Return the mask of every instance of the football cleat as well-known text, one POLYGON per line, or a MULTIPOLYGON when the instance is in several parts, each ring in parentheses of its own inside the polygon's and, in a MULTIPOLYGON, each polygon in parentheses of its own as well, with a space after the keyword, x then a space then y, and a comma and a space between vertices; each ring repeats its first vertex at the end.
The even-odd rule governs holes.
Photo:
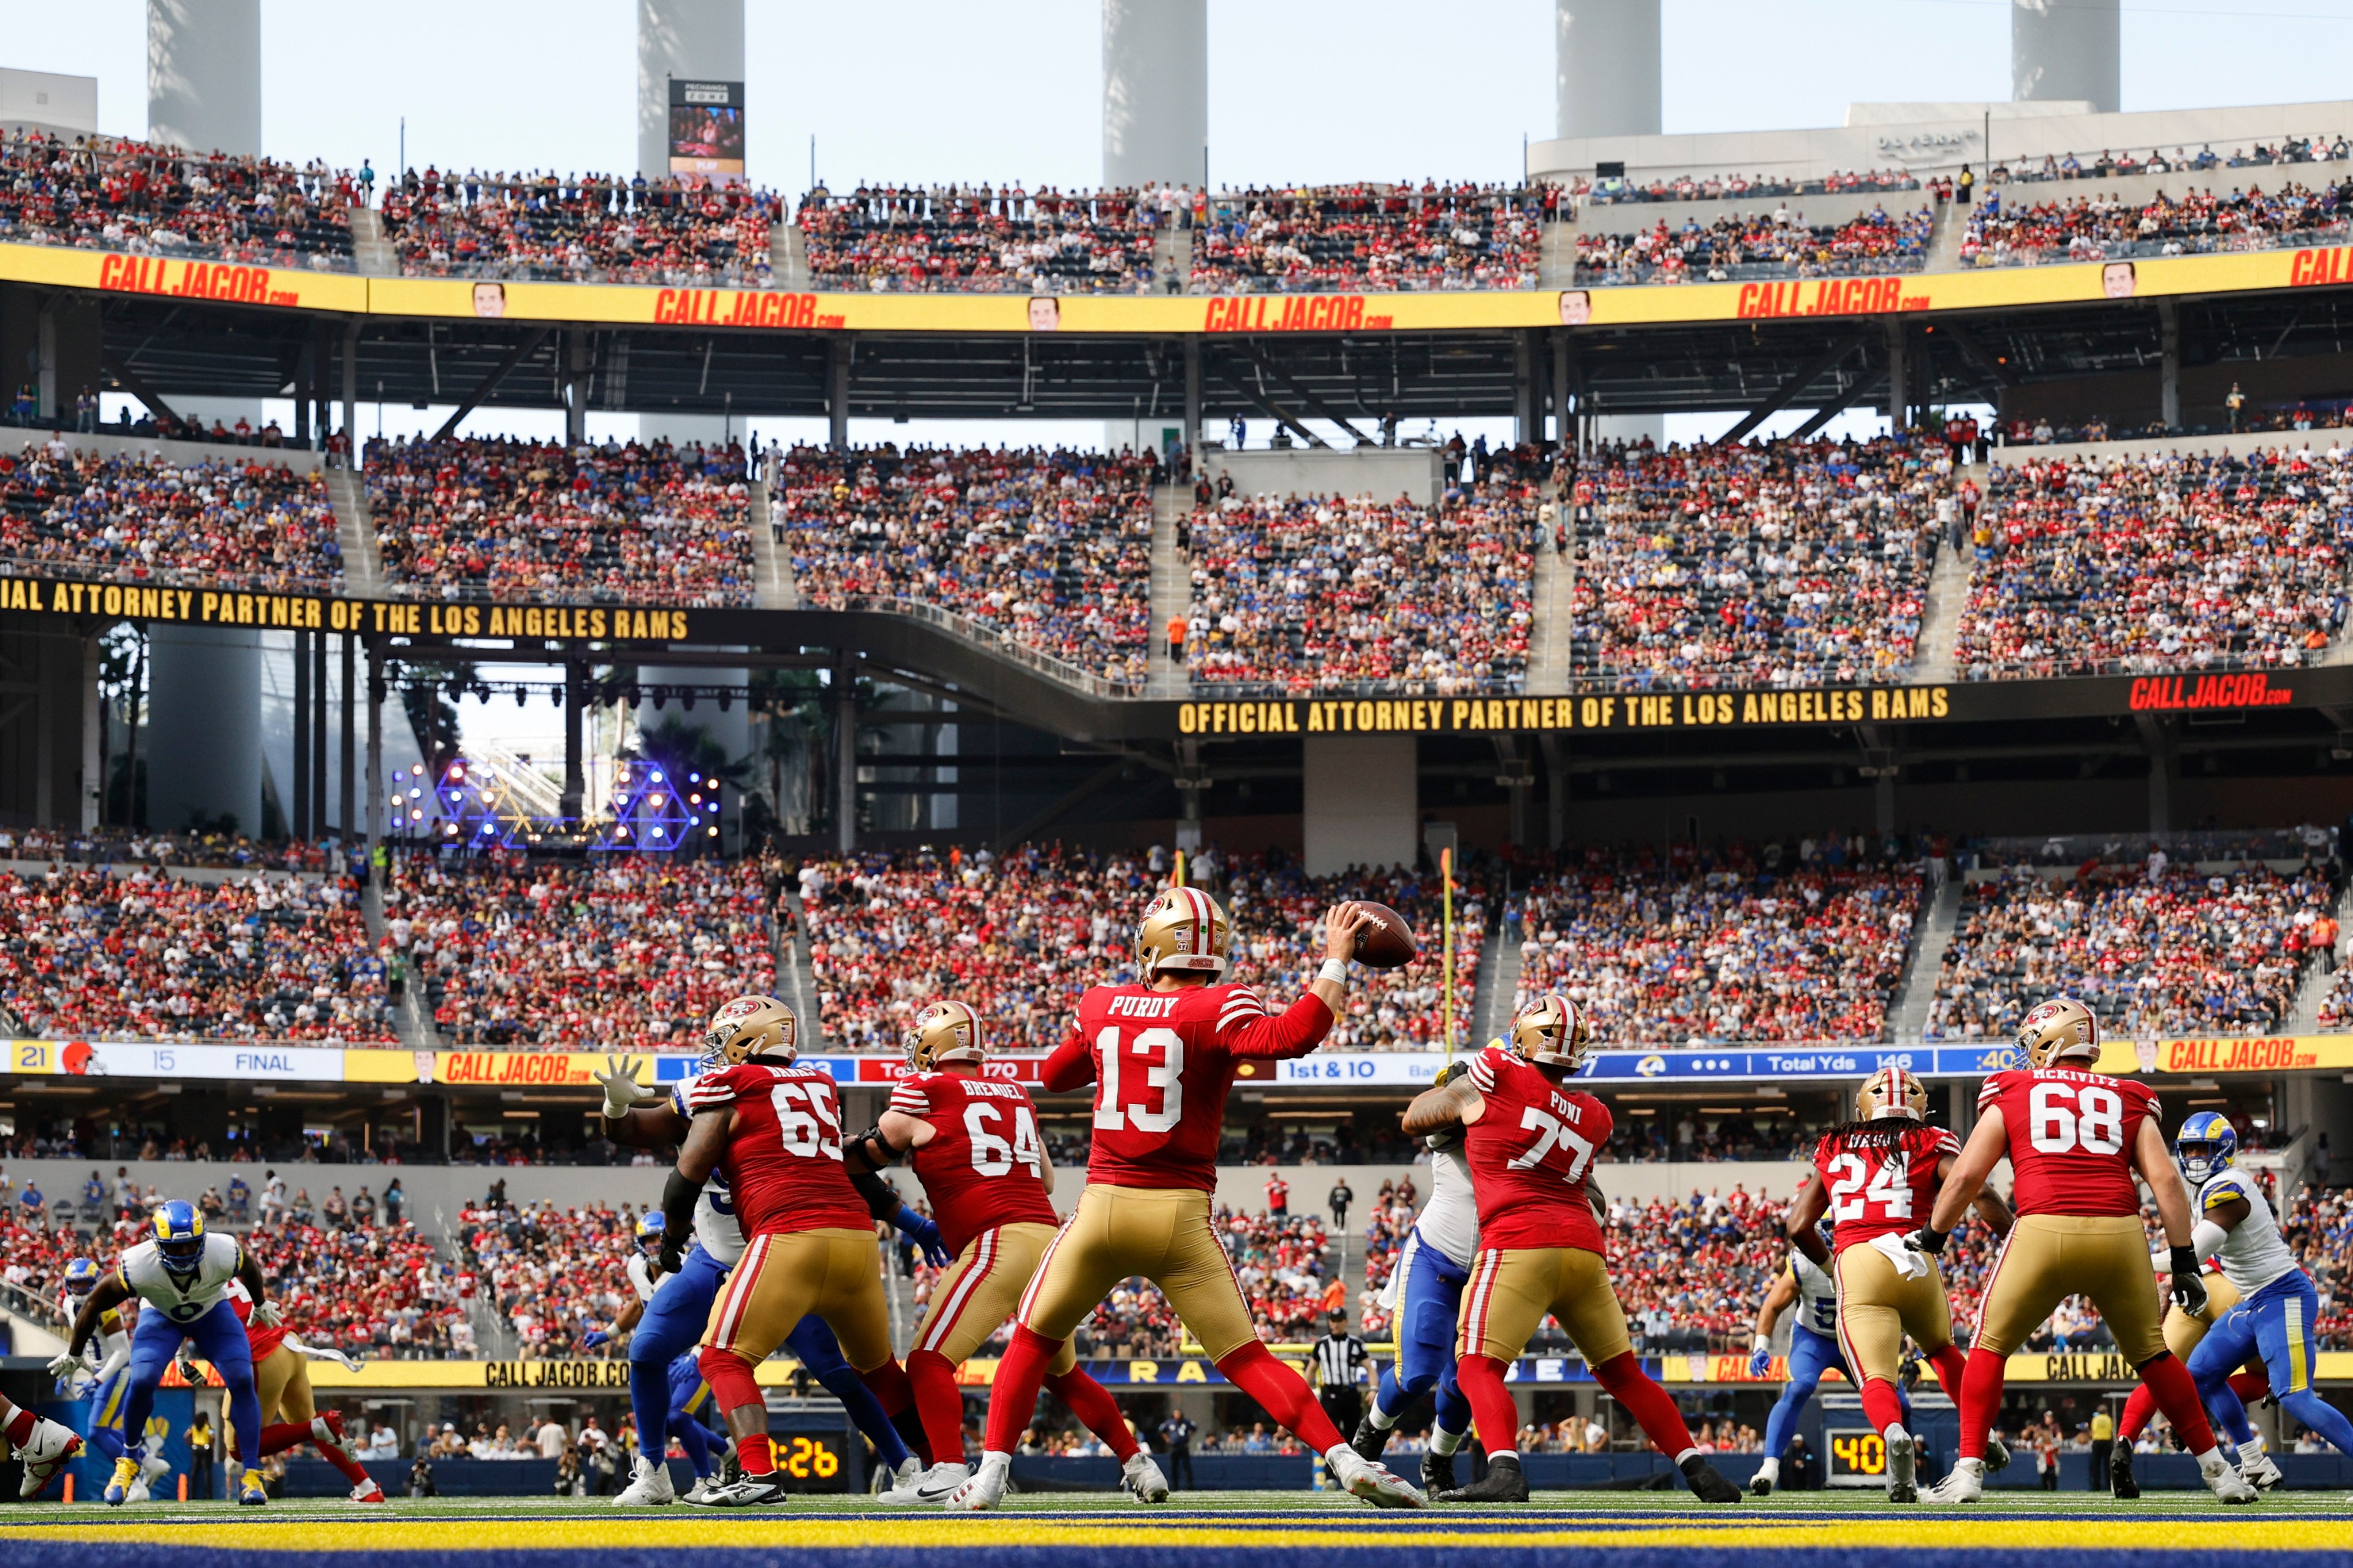
POLYGON ((266 1506, 269 1500, 262 1472, 258 1467, 244 1470, 241 1475, 237 1500, 240 1506, 266 1506))
MULTIPOLYGON (((943 1462, 927 1469, 916 1468, 913 1474, 901 1476, 894 1486, 881 1494, 879 1500, 894 1505, 905 1504, 941 1505, 971 1477, 970 1467, 961 1462, 943 1462)), ((918 1467, 921 1461, 911 1458, 909 1465, 918 1467)))
POLYGON ((1747 1489, 1749 1494, 1756 1497, 1770 1496, 1774 1487, 1774 1480, 1760 1471, 1752 1477, 1747 1489))
POLYGON ((633 1456, 632 1481, 613 1500, 616 1507, 648 1507, 667 1506, 677 1500, 674 1486, 666 1464, 659 1464, 640 1451, 633 1456))
POLYGON ((2133 1469, 2133 1449, 2129 1443, 2118 1440, 2111 1453, 2109 1460, 2109 1489, 2114 1497, 2120 1500, 2132 1500, 2140 1496, 2140 1489, 2133 1469))
POLYGON ((112 1475, 102 1493, 102 1500, 107 1505, 119 1507, 129 1500, 132 1489, 141 1484, 139 1461, 126 1455, 117 1459, 112 1475))
POLYGON ((1345 1443, 1335 1444, 1324 1456, 1340 1488, 1379 1508, 1423 1508, 1430 1500, 1419 1488, 1388 1471, 1384 1465, 1366 1460, 1345 1443))
POLYGON ((372 1478, 353 1487, 348 1500, 356 1503, 383 1503, 388 1500, 378 1483, 372 1478))
POLYGON ((696 1506, 710 1508, 753 1508, 779 1506, 790 1497, 782 1472, 773 1470, 765 1475, 747 1474, 741 1479, 730 1485, 713 1485, 696 1501, 696 1506))
POLYGON ((1974 1503, 1983 1500, 1983 1460, 1962 1458, 1957 1460, 1946 1477, 1928 1489, 1926 1495, 1929 1501, 1942 1505, 1974 1503))
POLYGON ((124 1500, 132 1504, 144 1503, 152 1500, 153 1495, 149 1485, 143 1479, 132 1483, 124 1500))
POLYGON ((1702 1458, 1694 1454, 1683 1468, 1687 1483, 1694 1496, 1704 1503, 1738 1503, 1742 1499, 1742 1491, 1702 1458))
POLYGON ((155 1483, 170 1474, 170 1466, 160 1458, 150 1455, 141 1458, 141 1484, 142 1489, 152 1489, 155 1483))
POLYGON ((985 1452, 976 1469, 947 1496, 943 1506, 950 1511, 978 1511, 992 1510, 998 1507, 1007 1492, 1009 1477, 1009 1455, 985 1452))
POLYGON ((340 1447, 345 1445, 343 1420, 341 1411, 330 1410, 313 1416, 310 1425, 314 1440, 340 1447))
POLYGON ((1148 1505, 1165 1502, 1170 1495, 1171 1488, 1164 1473, 1149 1455, 1140 1450, 1124 1462, 1123 1468, 1123 1487, 1136 1502, 1148 1505))
POLYGON ((2010 1451, 1998 1435, 1989 1433, 1986 1439, 1983 1458, 1985 1472, 1989 1473, 1998 1472, 2007 1468, 2011 1459, 2010 1451))
POLYGON ((1885 1447, 1888 1470, 1887 1498, 1890 1503, 1908 1504, 1918 1501, 1919 1493, 1916 1482, 1917 1450, 1915 1439, 1908 1435, 1887 1441, 1885 1447))
POLYGON ((2219 1450, 2212 1450, 2200 1460, 2201 1479, 2217 1499, 2226 1505, 2242 1505, 2255 1502, 2260 1495, 2254 1487, 2222 1458, 2219 1450))
POLYGON ((1499 1455, 1491 1458, 1484 1476, 1468 1485, 1439 1495, 1434 1500, 1443 1502, 1526 1502, 1530 1495, 1522 1467, 1514 1455, 1499 1455))
POLYGON ((714 1483, 712 1477, 704 1476, 696 1478, 687 1492, 681 1495, 681 1500, 691 1503, 699 1504, 702 1501, 714 1483))
POLYGON ((53 1477, 83 1450, 82 1438, 59 1423, 36 1416, 32 1436, 17 1456, 21 1462, 20 1497, 29 1500, 38 1496, 53 1477))
POLYGON ((879 1468, 875 1478, 875 1490, 878 1495, 911 1486, 924 1474, 927 1468, 919 1457, 911 1454, 892 1470, 879 1468))
POLYGON ((1350 1447, 1369 1463, 1381 1463, 1388 1441, 1389 1429, 1373 1426, 1368 1415, 1362 1417, 1349 1439, 1350 1447))
POLYGON ((1425 1452, 1419 1468, 1419 1479, 1422 1489, 1430 1495, 1456 1489, 1457 1482, 1454 1469, 1455 1453, 1440 1453, 1433 1449, 1425 1452))
POLYGON ((2251 1461, 2242 1452, 2238 1468, 2242 1477, 2260 1491, 2267 1492, 2282 1488, 2285 1478, 2269 1454, 2258 1452, 2251 1461))

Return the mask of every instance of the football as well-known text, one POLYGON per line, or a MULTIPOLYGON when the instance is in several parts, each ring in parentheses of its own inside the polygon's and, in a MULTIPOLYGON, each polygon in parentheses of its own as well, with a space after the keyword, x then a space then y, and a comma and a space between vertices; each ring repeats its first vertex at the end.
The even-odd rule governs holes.
POLYGON ((1356 906, 1370 916, 1372 921, 1358 931, 1355 959, 1370 969, 1384 970, 1399 968, 1412 962, 1418 954, 1418 944, 1411 927, 1402 916, 1386 905, 1358 900, 1356 906))

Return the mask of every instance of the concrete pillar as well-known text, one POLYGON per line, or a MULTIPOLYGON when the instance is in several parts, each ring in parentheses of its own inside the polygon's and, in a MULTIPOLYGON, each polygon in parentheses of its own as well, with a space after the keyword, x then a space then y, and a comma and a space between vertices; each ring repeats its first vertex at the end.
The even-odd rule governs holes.
POLYGON ((1662 132, 1661 0, 1556 0, 1556 135, 1562 138, 1653 134, 1662 132))
POLYGON ((2161 344, 2160 373, 2160 418, 2168 430, 2180 426, 2179 389, 2181 363, 2179 321, 2177 301, 2163 298, 2158 303, 2161 344))
POLYGON ((37 314, 37 367, 36 384, 37 414, 44 419, 54 417, 58 411, 58 321, 54 307, 46 302, 37 314))
POLYGON ((833 668, 835 705, 837 779, 835 806, 837 851, 845 856, 855 852, 858 823, 858 715, 856 699, 856 656, 845 651, 833 668))
POLYGON ((349 449, 345 461, 355 472, 361 466, 361 449, 356 432, 356 406, 358 393, 358 373, 357 359, 362 322, 354 318, 345 325, 341 346, 341 378, 342 429, 349 449))
POLYGON ((585 790, 582 748, 585 668, 575 661, 565 666, 564 769, 560 813, 567 820, 576 822, 582 818, 585 790))
POLYGON ((195 151, 256 156, 261 153, 261 23, 259 0, 148 0, 148 139, 195 151))
POLYGON ((311 694, 310 772, 311 790, 310 837, 317 839, 327 833, 329 697, 327 636, 323 631, 311 633, 311 694))
POLYGON ((669 175, 669 84, 671 78, 737 82, 746 80, 744 0, 638 0, 638 171, 649 180, 669 175))
POLYGON ((151 631, 149 824, 158 831, 179 831, 195 816, 212 820, 232 816, 242 832, 259 830, 262 780, 260 645, 255 633, 228 628, 156 622, 151 631))
POLYGON ((577 448, 586 439, 586 420, 591 356, 591 335, 586 328, 575 328, 565 333, 565 380, 564 392, 566 445, 577 448))
POLYGON ((310 647, 313 635, 303 629, 292 633, 291 773, 290 818, 286 826, 291 837, 303 840, 311 837, 312 790, 311 765, 311 688, 310 647))
POLYGON ((371 875, 373 879, 373 852, 383 839, 387 785, 383 768, 383 707, 386 695, 386 680, 381 653, 372 646, 368 651, 365 761, 366 786, 366 842, 371 854, 371 875))
POLYGON ((1176 783, 1179 798, 1179 816, 1175 830, 1176 848, 1188 854, 1198 851, 1203 843, 1201 797, 1208 786, 1208 778, 1201 763, 1199 741, 1188 738, 1177 741, 1176 783))
POLYGON ((104 784, 102 752, 103 714, 100 688, 102 667, 102 648, 99 636, 92 634, 81 638, 80 698, 80 753, 78 771, 79 805, 79 824, 83 832, 95 831, 100 826, 104 784))
POLYGON ((1873 781, 1875 830, 1882 836, 1894 834, 1896 826, 1895 785, 1896 778, 1894 765, 1889 763, 1873 781))
POLYGON ((338 813, 335 823, 339 834, 348 842, 355 832, 355 637, 348 632, 342 637, 341 658, 339 780, 338 813))
POLYGON ((1910 422, 1909 342, 1905 324, 1892 319, 1885 323, 1886 349, 1889 360, 1889 374, 1884 407, 1893 426, 1900 429, 1910 422))
POLYGON ((2120 0, 2011 0, 2011 57, 2014 101, 2088 100, 2095 112, 2114 113, 2120 110, 2121 43, 2120 0))
POLYGON ((1335 875, 1353 867, 1414 866, 1418 856, 1418 746, 1414 736, 1308 736, 1303 743, 1303 786, 1306 805, 1303 826, 1305 868, 1309 876, 1335 875))
POLYGON ((1103 0, 1103 183, 1107 187, 1166 183, 1198 186, 1207 181, 1207 0, 1103 0))
POLYGON ((1196 473, 1199 471, 1198 458, 1202 436, 1203 397, 1201 346, 1198 338, 1188 336, 1182 346, 1184 354, 1186 443, 1188 453, 1196 454, 1196 473))
POLYGON ((854 344, 847 334, 837 334, 828 341, 828 412, 829 446, 836 452, 847 450, 848 437, 849 381, 854 344))

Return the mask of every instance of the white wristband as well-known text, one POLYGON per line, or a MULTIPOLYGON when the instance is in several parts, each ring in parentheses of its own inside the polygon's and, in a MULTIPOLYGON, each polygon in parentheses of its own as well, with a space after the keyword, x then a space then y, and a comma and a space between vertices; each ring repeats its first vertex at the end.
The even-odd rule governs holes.
POLYGON ((1348 961, 1326 957, 1318 973, 1318 980, 1345 986, 1348 975, 1348 961))

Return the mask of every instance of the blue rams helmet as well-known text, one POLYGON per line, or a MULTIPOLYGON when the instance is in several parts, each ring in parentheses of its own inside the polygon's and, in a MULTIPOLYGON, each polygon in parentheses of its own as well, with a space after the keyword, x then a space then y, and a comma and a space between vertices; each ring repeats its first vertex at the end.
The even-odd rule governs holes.
POLYGON ((64 1275, 65 1289, 70 1294, 77 1297, 87 1295, 96 1287, 101 1274, 99 1265, 93 1259, 79 1258, 69 1261, 64 1275))
POLYGON ((171 1200, 154 1211, 153 1218, 153 1236, 160 1257, 169 1270, 183 1273, 193 1272, 201 1263, 206 1243, 205 1223, 201 1213, 185 1200, 171 1200))
POLYGON ((649 1210, 638 1222, 635 1233, 638 1245, 643 1250, 650 1252, 659 1248, 665 1236, 665 1216, 661 1212, 649 1210))
POLYGON ((2204 1111, 2191 1114, 2182 1123, 2175 1137, 2175 1160, 2193 1191, 2233 1163, 2238 1135, 2227 1118, 2217 1112, 2204 1111))

